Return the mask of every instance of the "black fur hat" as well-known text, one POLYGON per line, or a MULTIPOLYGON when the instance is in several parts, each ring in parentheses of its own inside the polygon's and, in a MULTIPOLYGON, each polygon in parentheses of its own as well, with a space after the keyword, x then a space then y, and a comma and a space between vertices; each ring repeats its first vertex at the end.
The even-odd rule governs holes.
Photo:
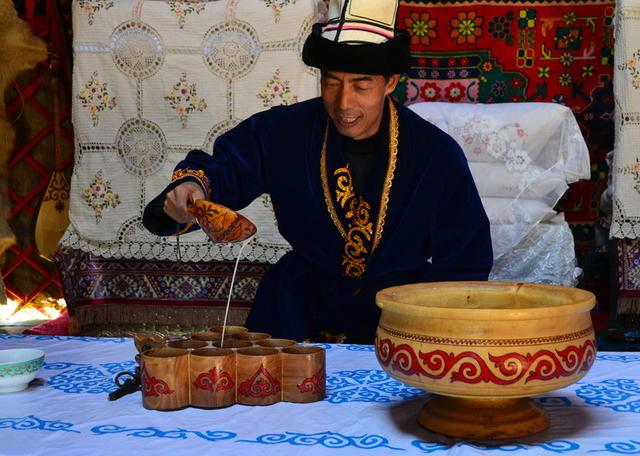
POLYGON ((397 10, 397 0, 380 1, 362 0, 339 0, 330 2, 328 15, 329 19, 326 23, 316 23, 306 41, 302 53, 303 61, 308 65, 321 69, 363 74, 387 74, 404 73, 409 68, 410 58, 409 48, 410 38, 405 31, 395 29, 395 18, 397 10))

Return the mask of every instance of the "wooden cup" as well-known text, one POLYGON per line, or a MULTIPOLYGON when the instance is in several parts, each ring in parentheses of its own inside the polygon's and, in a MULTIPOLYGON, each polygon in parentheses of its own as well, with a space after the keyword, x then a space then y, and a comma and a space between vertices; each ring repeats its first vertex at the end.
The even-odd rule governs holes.
POLYGON ((185 334, 172 334, 165 336, 165 340, 167 345, 171 342, 175 341, 184 340, 188 340, 191 338, 191 334, 185 334))
POLYGON ((240 340, 246 340, 250 342, 255 343, 260 340, 270 339, 271 335, 267 333, 255 332, 247 332, 245 333, 240 333, 235 336, 234 337, 240 340))
POLYGON ((326 373, 325 350, 319 347, 311 346, 293 346, 284 348, 281 353, 282 361, 282 399, 287 402, 306 403, 318 401, 324 399, 326 391, 326 373))
POLYGON ((175 410, 189 406, 189 394, 188 351, 183 349, 169 348, 150 349, 142 353, 142 403, 145 408, 153 410, 175 410))
POLYGON ((265 339, 256 341, 255 343, 257 346, 273 348, 280 349, 296 345, 297 343, 296 341, 288 339, 273 339, 265 339))
POLYGON ((253 347, 237 350, 237 402, 246 405, 271 405, 281 400, 282 364, 280 352, 274 348, 253 347))
POLYGON ((239 349, 251 347, 252 343, 246 340, 230 339, 225 338, 223 345, 220 341, 213 342, 213 347, 222 348, 239 349))
POLYGON ((218 332, 208 332, 204 332, 196 333, 192 334, 191 339, 194 340, 203 341, 207 342, 211 346, 214 342, 222 340, 221 339, 222 334, 218 332))
POLYGON ((206 408, 216 408, 229 406, 235 403, 236 390, 236 353, 230 349, 204 348, 190 352, 189 381, 191 393, 191 406, 206 408))
POLYGON ((163 337, 156 334, 139 333, 135 333, 133 337, 135 346, 139 354, 140 353, 149 349, 158 348, 162 348, 166 346, 165 341, 163 337))
POLYGON ((182 349, 193 350, 207 347, 208 343, 205 341, 186 339, 188 340, 177 340, 168 342, 168 346, 172 348, 177 348, 182 349))
MULTIPOLYGON (((231 326, 227 325, 224 332, 225 337, 233 337, 239 334, 248 332, 248 329, 246 327, 236 326, 231 326)), ((218 325, 220 326, 215 326, 209 329, 212 332, 218 332, 223 333, 223 325, 218 325)))

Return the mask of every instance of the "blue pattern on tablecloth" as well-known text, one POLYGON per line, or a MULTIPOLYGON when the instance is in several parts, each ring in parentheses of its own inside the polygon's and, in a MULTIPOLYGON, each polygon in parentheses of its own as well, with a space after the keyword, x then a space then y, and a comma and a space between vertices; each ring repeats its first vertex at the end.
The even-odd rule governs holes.
POLYGON ((626 363, 628 363, 640 361, 640 355, 636 354, 632 355, 628 354, 618 354, 602 353, 598 353, 596 359, 600 361, 616 361, 626 363))
POLYGON ((425 453, 432 453, 440 451, 447 451, 451 449, 461 449, 468 447, 485 451, 492 451, 513 452, 519 450, 527 450, 537 448, 556 453, 563 453, 575 451, 580 448, 580 444, 566 440, 553 440, 539 444, 530 444, 509 442, 492 444, 487 444, 464 442, 459 442, 454 444, 450 444, 433 441, 415 440, 410 443, 425 453))
POLYGON ((44 341, 56 340, 57 341, 77 341, 97 343, 122 343, 132 340, 127 338, 86 337, 72 336, 51 336, 37 335, 11 334, 0 334, 0 340, 25 339, 30 339, 44 341))
POLYGON ((67 369, 72 366, 85 366, 89 365, 85 363, 80 363, 60 362, 55 362, 51 363, 44 363, 43 368, 46 370, 60 370, 67 369))
POLYGON ((622 379, 610 379, 596 383, 579 383, 575 394, 590 405, 601 406, 619 412, 625 412, 640 413, 640 384, 637 380, 620 378, 622 379))
POLYGON ((618 454, 640 454, 640 440, 630 440, 626 442, 610 442, 604 445, 606 450, 592 450, 589 452, 606 451, 612 452, 618 454))
POLYGON ((225 431, 215 430, 197 431, 180 428, 166 430, 162 430, 152 426, 141 428, 134 427, 132 428, 110 424, 91 427, 91 432, 98 435, 118 434, 122 433, 128 436, 142 438, 188 439, 190 437, 197 437, 212 442, 231 439, 238 437, 236 433, 225 431))
POLYGON ((16 418, 0 418, 0 429, 10 429, 19 431, 30 430, 38 430, 54 432, 59 431, 65 432, 80 433, 80 431, 73 429, 74 424, 55 420, 45 420, 32 415, 26 417, 16 418))
POLYGON ((309 434, 290 432, 285 432, 281 434, 274 433, 261 435, 254 440, 238 440, 238 442, 254 443, 270 445, 282 444, 286 444, 298 446, 311 446, 320 445, 327 448, 336 449, 351 447, 369 450, 379 448, 385 448, 397 451, 404 451, 404 449, 390 446, 388 439, 376 434, 366 434, 358 436, 350 436, 338 433, 328 431, 309 434))
POLYGON ((543 396, 539 397, 533 398, 534 401, 541 405, 545 407, 568 407, 572 405, 571 401, 568 397, 554 396, 543 396))
MULTIPOLYGON (((115 375, 123 371, 134 371, 136 366, 135 361, 126 361, 115 363, 107 363, 96 366, 88 364, 75 364, 73 368, 64 371, 49 378, 47 384, 56 389, 68 393, 108 394, 114 391, 118 388, 114 381, 115 375)), ((46 367, 48 369, 56 368, 52 366, 61 366, 63 369, 75 363, 55 363, 46 367)))
POLYGON ((409 386, 392 378, 385 372, 381 370, 372 370, 360 369, 351 371, 339 371, 327 376, 327 396, 324 401, 335 404, 354 402, 378 402, 382 403, 395 402, 414 398, 425 394, 424 390, 409 386))

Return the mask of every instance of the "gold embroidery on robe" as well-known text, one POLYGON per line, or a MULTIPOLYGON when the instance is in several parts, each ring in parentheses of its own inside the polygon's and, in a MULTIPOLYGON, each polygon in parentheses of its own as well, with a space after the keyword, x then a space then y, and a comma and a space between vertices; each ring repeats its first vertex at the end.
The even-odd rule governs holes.
POLYGON ((334 176, 337 176, 336 201, 339 202, 341 207, 344 208, 347 201, 354 196, 354 192, 351 180, 349 165, 345 167, 339 168, 334 171, 334 176))
POLYGON ((191 177, 196 179, 203 189, 205 193, 205 197, 210 197, 211 193, 210 183, 208 178, 203 170, 183 169, 176 169, 173 173, 171 179, 172 182, 186 177, 191 177))
POLYGON ((343 258, 341 265, 345 267, 344 276, 357 278, 362 276, 366 268, 366 260, 373 234, 373 225, 370 219, 371 206, 361 196, 355 197, 349 165, 337 169, 334 173, 336 180, 336 201, 344 210, 347 205, 345 217, 348 222, 343 258))
POLYGON ((356 197, 353 188, 349 165, 336 169, 333 174, 336 178, 335 200, 343 210, 348 206, 345 216, 349 226, 344 227, 338 216, 329 188, 327 172, 326 153, 328 130, 328 123, 325 131, 321 154, 320 168, 324 197, 330 217, 341 235, 345 240, 342 263, 345 268, 343 275, 348 277, 359 278, 364 274, 368 257, 378 246, 382 236, 396 165, 399 133, 397 109, 389 99, 390 118, 389 123, 389 159, 381 196, 379 209, 374 235, 371 217, 371 205, 360 196, 356 197))
POLYGON ((342 263, 345 268, 344 275, 351 277, 362 277, 366 268, 366 257, 369 252, 367 246, 371 243, 373 232, 373 225, 370 219, 370 205, 361 197, 351 200, 349 210, 346 215, 347 220, 349 220, 349 228, 347 234, 347 240, 344 247, 344 253, 342 263))

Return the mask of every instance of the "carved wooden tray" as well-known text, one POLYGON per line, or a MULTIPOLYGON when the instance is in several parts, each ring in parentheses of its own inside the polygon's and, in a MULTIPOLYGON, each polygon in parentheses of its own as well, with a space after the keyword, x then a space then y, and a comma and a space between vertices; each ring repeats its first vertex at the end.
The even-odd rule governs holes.
POLYGON ((195 334, 179 339, 167 339, 139 334, 134 339, 140 354, 138 358, 140 364, 143 407, 156 410, 175 410, 190 406, 205 408, 221 408, 237 403, 247 405, 270 405, 281 401, 303 403, 319 401, 325 397, 326 385, 326 350, 316 346, 300 345, 289 339, 274 339, 263 333, 252 333, 241 327, 227 327, 224 343, 220 338, 222 334, 216 331, 195 334))

